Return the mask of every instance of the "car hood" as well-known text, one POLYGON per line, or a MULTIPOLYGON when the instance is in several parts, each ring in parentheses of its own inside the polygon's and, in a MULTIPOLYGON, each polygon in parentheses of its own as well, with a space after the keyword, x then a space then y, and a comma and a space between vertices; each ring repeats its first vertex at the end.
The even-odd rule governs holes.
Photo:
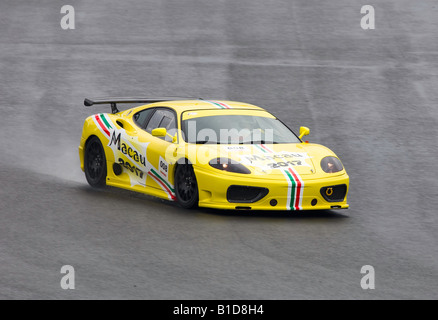
POLYGON ((242 164, 250 170, 252 174, 276 176, 284 176, 284 170, 291 168, 300 175, 313 175, 322 171, 319 164, 322 158, 329 156, 335 156, 331 150, 323 146, 317 144, 301 143, 291 143, 289 144, 227 145, 198 145, 198 154, 202 154, 204 158, 204 163, 216 158, 226 158, 231 159, 242 164))

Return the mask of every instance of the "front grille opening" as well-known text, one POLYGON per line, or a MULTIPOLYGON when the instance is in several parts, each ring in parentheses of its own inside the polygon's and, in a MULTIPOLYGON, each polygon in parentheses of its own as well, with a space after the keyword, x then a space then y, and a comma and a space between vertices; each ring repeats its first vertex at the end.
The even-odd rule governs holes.
POLYGON ((231 203, 253 203, 261 199, 266 196, 269 192, 268 188, 257 187, 243 186, 239 186, 233 185, 228 188, 227 193, 227 200, 231 203))
POLYGON ((347 186, 344 184, 340 185, 338 185, 325 187, 321 188, 321 194, 326 201, 331 202, 340 202, 344 200, 346 195, 347 190, 347 186))

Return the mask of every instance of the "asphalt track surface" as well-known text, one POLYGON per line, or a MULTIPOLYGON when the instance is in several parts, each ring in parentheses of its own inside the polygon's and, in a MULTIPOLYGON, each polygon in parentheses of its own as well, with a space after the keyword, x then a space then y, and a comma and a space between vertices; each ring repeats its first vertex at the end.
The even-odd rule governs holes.
POLYGON ((438 142, 438 5, 436 1, 386 0, 372 3, 376 11, 376 30, 363 31, 360 27, 362 1, 343 0, 321 1, 304 0, 110 1, 70 1, 76 11, 76 30, 61 30, 60 1, 1 0, 0 5, 0 299, 324 299, 438 299, 438 142), (82 103, 85 96, 176 95, 243 101, 266 107, 296 130, 303 124, 312 129, 308 140, 326 145, 340 156, 350 176, 349 210, 320 212, 228 212, 201 209, 188 211, 166 201, 112 188, 97 191, 88 186, 80 168, 77 149, 84 119, 93 112, 106 111, 106 107, 84 108, 82 103), (360 285, 362 265, 373 265, 376 273, 376 290, 363 290, 360 285), (71 264, 76 270, 76 290, 62 290, 60 268, 71 264))

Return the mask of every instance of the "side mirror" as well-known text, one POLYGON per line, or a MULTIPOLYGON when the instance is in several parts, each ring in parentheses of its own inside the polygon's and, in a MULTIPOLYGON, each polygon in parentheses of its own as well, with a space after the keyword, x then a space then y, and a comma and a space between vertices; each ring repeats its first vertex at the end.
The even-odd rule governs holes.
POLYGON ((166 128, 155 128, 157 129, 153 129, 151 133, 154 137, 163 137, 168 136, 172 139, 172 143, 176 143, 177 141, 177 134, 176 134, 173 136, 172 136, 168 133, 167 132, 166 128))
POLYGON ((310 131, 310 129, 306 127, 300 127, 300 133, 299 137, 301 140, 303 136, 308 135, 309 135, 310 131))
POLYGON ((153 129, 152 132, 151 132, 154 137, 165 137, 167 135, 167 131, 166 128, 155 128, 157 129, 153 129))

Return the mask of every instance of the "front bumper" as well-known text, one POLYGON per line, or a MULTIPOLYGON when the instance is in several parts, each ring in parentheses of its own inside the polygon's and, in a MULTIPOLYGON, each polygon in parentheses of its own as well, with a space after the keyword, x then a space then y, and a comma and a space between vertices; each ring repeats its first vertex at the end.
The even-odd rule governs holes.
MULTIPOLYGON (((286 179, 271 179, 252 176, 248 177, 244 175, 229 175, 195 166, 195 172, 199 189, 199 206, 212 208, 223 209, 270 210, 295 210, 295 208, 290 206, 290 198, 288 198, 288 184, 286 179), (238 203, 234 202, 232 203, 227 200, 227 192, 229 187, 234 185, 264 188, 270 189, 268 194, 258 201, 251 203, 246 202, 238 203)), ((337 176, 332 176, 316 179, 311 179, 306 176, 302 176, 304 184, 301 200, 301 210, 347 209, 349 206, 347 203, 347 197, 349 186, 349 176, 345 173, 337 176), (346 190, 345 197, 340 201, 335 202, 325 200, 320 189, 340 185, 346 185, 346 190)))

